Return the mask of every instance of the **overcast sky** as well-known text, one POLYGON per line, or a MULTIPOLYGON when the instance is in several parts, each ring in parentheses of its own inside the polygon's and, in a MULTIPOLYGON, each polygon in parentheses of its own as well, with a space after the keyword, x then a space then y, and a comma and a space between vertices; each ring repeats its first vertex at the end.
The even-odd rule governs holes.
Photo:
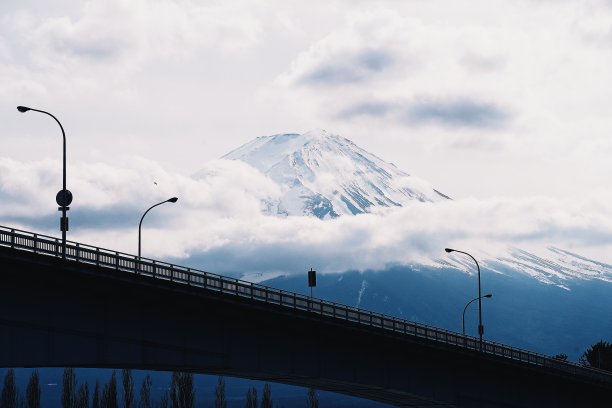
MULTIPOLYGON (((33 209, 44 208, 52 226, 58 220, 52 201, 60 181, 55 179, 61 159, 61 134, 50 118, 31 112, 22 115, 14 107, 24 105, 53 112, 65 126, 68 142, 69 186, 75 194, 75 204, 99 210, 97 221, 129 222, 148 197, 191 188, 201 191, 186 178, 254 137, 322 128, 353 140, 358 145, 406 171, 424 179, 471 210, 449 209, 456 217, 481 207, 485 224, 504 214, 534 211, 521 221, 530 232, 540 222, 550 227, 538 233, 541 245, 574 245, 593 256, 612 262, 609 249, 612 242, 610 178, 612 171, 612 1, 484 0, 456 1, 421 0, 383 1, 277 1, 111 0, 89 1, 1 0, 0 7, 0 164, 2 184, 1 223, 25 221, 33 209), (168 184, 151 191, 153 178, 167 179, 168 184), (49 200, 36 199, 49 184, 49 200)), ((253 192, 253 196, 277 193, 261 179, 262 191, 253 192)), ((104 229, 114 244, 121 233, 98 227, 97 238, 104 229)), ((240 177, 227 176, 241 187, 240 177)), ((402 244, 411 240, 402 234, 402 244)))

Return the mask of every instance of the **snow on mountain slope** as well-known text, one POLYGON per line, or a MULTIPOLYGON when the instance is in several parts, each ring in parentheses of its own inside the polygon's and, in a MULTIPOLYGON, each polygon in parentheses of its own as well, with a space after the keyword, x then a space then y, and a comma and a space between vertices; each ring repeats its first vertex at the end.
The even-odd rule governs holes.
POLYGON ((374 208, 401 206, 409 201, 434 202, 450 199, 434 189, 426 182, 410 175, 357 146, 348 139, 318 129, 302 134, 281 134, 270 136, 259 137, 224 156, 223 159, 241 160, 256 168, 281 185, 283 189, 283 195, 278 201, 265 203, 269 213, 285 215, 312 215, 322 218, 334 218, 340 215, 366 213, 371 212, 374 208))
MULTIPOLYGON (((597 280, 612 283, 612 265, 588 259, 575 253, 554 247, 548 247, 543 253, 538 254, 517 248, 509 248, 507 253, 501 256, 493 256, 484 253, 475 255, 480 261, 481 268, 500 274, 518 273, 526 275, 543 283, 557 286, 568 289, 571 280, 597 280)), ((471 274, 476 272, 474 262, 465 256, 459 254, 431 261, 430 266, 451 267, 462 271, 471 274)))
POLYGON ((570 279, 578 279, 591 280, 595 279, 607 282, 612 282, 612 265, 591 260, 574 253, 554 247, 549 247, 547 253, 541 256, 516 248, 512 248, 507 256, 488 261, 487 264, 490 269, 503 271, 510 269, 524 273, 544 283, 565 287, 570 279))
MULTIPOLYGON (((224 156, 223 159, 240 161, 240 165, 258 170, 281 189, 275 190, 274 198, 263 199, 263 212, 274 215, 315 216, 322 219, 373 212, 378 209, 401 207, 415 201, 426 202, 442 202, 450 199, 434 189, 428 183, 410 175, 357 146, 347 139, 320 129, 303 134, 281 134, 257 138, 224 156)), ((543 283, 569 288, 573 280, 597 280, 612 283, 612 265, 591 260, 571 252, 554 247, 526 251, 502 244, 490 249, 493 253, 470 251, 479 261, 482 268, 494 273, 528 276, 543 283)), ((412 255, 410 269, 417 271, 421 268, 454 268, 469 274, 475 273, 473 260, 458 254, 433 258, 426 252, 412 255)), ((263 274, 242 278, 258 281, 271 278, 263 274)), ((193 177, 205 177, 209 174, 203 170, 193 177)))

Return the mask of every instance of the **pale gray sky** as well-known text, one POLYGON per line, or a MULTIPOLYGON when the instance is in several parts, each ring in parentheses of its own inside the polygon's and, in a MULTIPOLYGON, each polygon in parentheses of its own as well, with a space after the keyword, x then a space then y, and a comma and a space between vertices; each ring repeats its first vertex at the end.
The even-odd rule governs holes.
POLYGON ((322 128, 342 135, 409 172, 422 176, 453 197, 523 196, 536 194, 559 197, 588 194, 607 188, 612 150, 612 86, 608 73, 612 60, 612 6, 606 1, 327 1, 323 2, 265 1, 117 0, 47 2, 43 1, 3 1, 0 10, 0 130, 3 135, 2 155, 26 160, 56 156, 53 124, 44 118, 20 116, 14 108, 19 103, 53 111, 67 128, 71 162, 112 161, 119 155, 139 155, 156 161, 169 170, 191 174, 208 162, 257 136, 322 128))
MULTIPOLYGON (((580 243, 588 255, 607 254, 612 228, 607 224, 610 213, 610 176, 612 172, 612 4, 609 1, 476 0, 476 1, 411 0, 411 1, 278 1, 102 0, 99 1, 42 0, 0 1, 0 157, 5 168, 22 168, 41 177, 40 169, 59 165, 61 159, 60 131, 49 118, 33 113, 19 114, 15 107, 20 104, 53 112, 63 122, 68 138, 68 158, 74 180, 86 184, 91 195, 95 195, 96 178, 106 177, 103 173, 83 177, 88 180, 75 180, 75 170, 117 168, 116 183, 148 183, 148 176, 131 177, 137 169, 159 166, 160 173, 189 177, 210 162, 257 136, 322 128, 348 138, 367 150, 409 172, 429 181, 440 191, 458 200, 519 200, 523 204, 504 208, 529 209, 527 201, 548 202, 533 212, 542 218, 530 221, 545 222, 548 213, 540 208, 556 208, 553 202, 571 203, 549 217, 562 230, 550 240, 568 236, 585 216, 585 225, 601 227, 593 236, 602 237, 594 250, 593 244, 580 243), (122 179, 121 170, 130 174, 122 179)), ((114 200, 128 202, 132 186, 114 200)), ((75 204, 94 201, 75 194, 75 204)), ((491 202, 486 207, 487 218, 496 212, 491 202)), ((52 181, 32 182, 32 196, 38 184, 52 181)), ((108 180, 98 182, 110 190, 108 180)))

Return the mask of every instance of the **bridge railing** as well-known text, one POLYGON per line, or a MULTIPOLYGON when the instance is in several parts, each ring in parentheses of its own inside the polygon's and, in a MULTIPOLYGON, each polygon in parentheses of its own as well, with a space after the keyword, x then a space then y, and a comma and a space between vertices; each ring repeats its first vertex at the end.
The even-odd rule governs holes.
MULTIPOLYGON (((478 338, 382 314, 274 288, 195 269, 154 260, 74 242, 68 241, 66 245, 66 260, 118 270, 126 273, 142 275, 156 279, 174 282, 244 298, 308 312, 313 314, 356 323, 366 326, 373 327, 471 350, 480 350, 480 342, 478 338)), ((486 340, 483 344, 482 352, 488 354, 537 366, 547 367, 571 375, 577 375, 604 382, 612 382, 612 373, 556 359, 537 353, 486 340)), ((25 231, 0 226, 0 246, 61 258, 61 239, 25 231)))

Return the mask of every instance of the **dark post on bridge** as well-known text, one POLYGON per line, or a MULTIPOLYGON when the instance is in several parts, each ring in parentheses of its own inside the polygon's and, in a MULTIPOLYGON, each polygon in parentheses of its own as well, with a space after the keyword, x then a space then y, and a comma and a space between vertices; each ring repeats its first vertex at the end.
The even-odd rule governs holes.
POLYGON ((69 229, 69 224, 67 215, 67 211, 70 209, 69 205, 71 204, 73 197, 71 192, 66 187, 66 136, 63 127, 60 122, 55 116, 48 112, 23 106, 17 106, 18 111, 24 113, 30 111, 42 113, 52 117, 58 124, 61 130, 63 138, 63 175, 62 190, 59 191, 56 196, 56 202, 58 205, 58 211, 62 211, 62 216, 60 220, 60 229, 62 233, 62 258, 66 260, 66 233, 69 229))
POLYGON ((309 272, 308 270, 308 286, 310 287, 311 295, 311 299, 313 296, 313 287, 316 287, 316 271, 314 271, 311 267, 309 272))

